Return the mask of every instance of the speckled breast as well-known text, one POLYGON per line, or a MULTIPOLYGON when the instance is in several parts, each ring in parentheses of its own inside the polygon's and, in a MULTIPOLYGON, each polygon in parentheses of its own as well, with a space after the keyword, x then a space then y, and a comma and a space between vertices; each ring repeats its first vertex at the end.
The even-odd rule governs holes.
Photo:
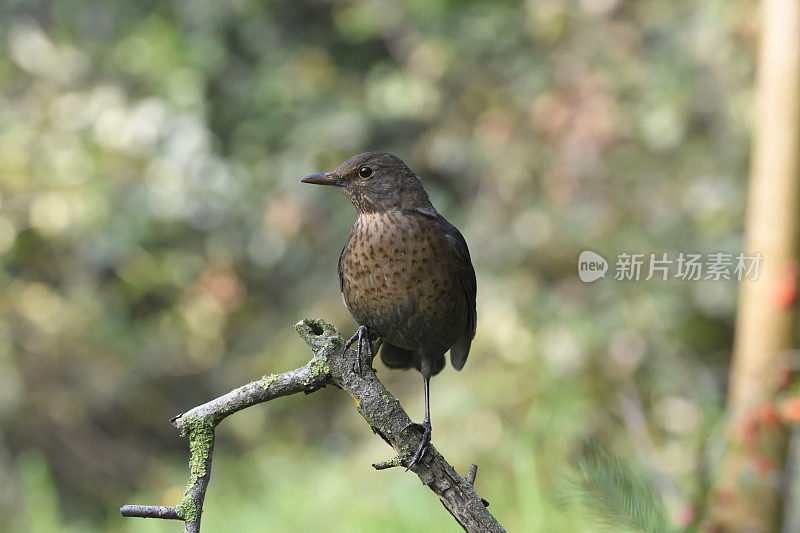
POLYGON ((359 323, 365 325, 393 344, 408 349, 421 349, 445 352, 464 330, 467 313, 466 302, 462 291, 457 285, 457 257, 444 235, 437 220, 413 213, 409 214, 398 211, 360 214, 341 256, 342 293, 347 307, 359 323))

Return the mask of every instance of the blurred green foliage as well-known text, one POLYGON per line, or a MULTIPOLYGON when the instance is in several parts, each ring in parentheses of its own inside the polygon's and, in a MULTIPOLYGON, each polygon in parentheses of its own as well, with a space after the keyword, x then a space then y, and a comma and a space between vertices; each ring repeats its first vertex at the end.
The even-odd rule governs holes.
POLYGON ((667 515, 656 485, 648 477, 630 469, 626 461, 610 454, 598 443, 590 439, 583 444, 580 456, 574 462, 576 474, 572 477, 562 490, 566 502, 578 500, 592 512, 588 515, 596 520, 598 527, 620 531, 643 531, 657 533, 669 532, 667 515))
MULTIPOLYGON (((8 0, 0 3, 0 472, 0 529, 40 531, 175 531, 177 524, 119 518, 121 503, 175 504, 187 475, 185 443, 166 422, 171 416, 266 373, 298 367, 310 356, 290 325, 306 316, 323 316, 348 333, 356 326, 340 302, 334 268, 355 213, 341 195, 297 184, 299 178, 369 149, 395 152, 421 176, 438 209, 465 233, 478 275, 478 331, 469 363, 459 375, 449 368, 432 382, 435 445, 461 470, 479 463, 477 488, 509 531, 582 531, 593 523, 553 500, 554 487, 578 439, 592 434, 651 473, 676 522, 704 498, 706 444, 721 410, 736 290, 734 282, 579 282, 575 269, 579 252, 589 248, 609 258, 620 252, 739 251, 752 99, 754 4, 743 0, 644 2, 543 0, 486 2, 431 0, 101 2, 8 0)), ((456 524, 416 480, 399 472, 374 473, 369 465, 391 452, 359 419, 345 394, 323 391, 308 397, 292 397, 238 414, 221 426, 204 521, 209 531, 458 531, 456 524)), ((379 368, 380 376, 412 412, 422 416, 420 376, 379 368)))

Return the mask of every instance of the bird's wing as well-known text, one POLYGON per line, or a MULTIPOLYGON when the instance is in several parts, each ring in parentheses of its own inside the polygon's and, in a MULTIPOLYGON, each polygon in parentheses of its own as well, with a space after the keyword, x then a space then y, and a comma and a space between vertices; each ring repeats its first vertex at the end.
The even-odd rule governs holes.
POLYGON ((343 294, 343 280, 342 261, 342 257, 344 253, 344 251, 347 245, 345 243, 345 245, 340 253, 338 261, 337 271, 339 280, 340 290, 343 294))
POLYGON ((346 247, 346 244, 342 251, 339 257, 337 270, 339 279, 340 293, 343 304, 348 311, 350 310, 345 297, 343 285, 344 283, 342 267, 342 256, 346 247))
POLYGON ((477 319, 476 302, 476 293, 477 289, 476 278, 466 241, 458 229, 442 218, 447 241, 458 258, 456 276, 460 282, 467 307, 467 318, 463 334, 458 338, 450 350, 452 366, 457 370, 463 368, 468 356, 472 340, 475 336, 477 319))

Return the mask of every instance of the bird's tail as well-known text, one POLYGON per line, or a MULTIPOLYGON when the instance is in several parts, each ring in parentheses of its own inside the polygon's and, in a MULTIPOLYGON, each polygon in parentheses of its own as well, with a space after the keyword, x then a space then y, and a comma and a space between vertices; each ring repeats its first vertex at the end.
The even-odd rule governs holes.
POLYGON ((399 368, 404 369, 413 366, 415 358, 414 356, 415 352, 411 350, 404 349, 384 341, 380 353, 382 362, 389 368, 399 368))
MULTIPOLYGON (((422 372, 422 364, 421 355, 418 350, 409 350, 401 348, 384 341, 381 348, 380 355, 383 362, 388 368, 403 369, 407 369, 413 367, 422 372)), ((438 374, 442 370, 445 365, 445 358, 441 356, 429 367, 430 375, 438 374)))

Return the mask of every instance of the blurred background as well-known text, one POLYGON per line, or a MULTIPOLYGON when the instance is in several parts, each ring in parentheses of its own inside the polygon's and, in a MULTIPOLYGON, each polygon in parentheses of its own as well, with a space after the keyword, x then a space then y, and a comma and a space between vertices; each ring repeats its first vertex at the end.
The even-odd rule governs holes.
MULTIPOLYGON (((460 374, 449 367, 431 382, 435 446, 464 474, 472 461, 480 465, 476 487, 508 531, 593 531, 595 526, 559 488, 583 439, 591 436, 653 481, 675 526, 691 526, 709 493, 706 466, 723 413, 737 292, 736 281, 579 281, 576 257, 591 249, 612 260, 619 253, 740 252, 753 102, 756 4, 751 0, 623 2, 617 0, 461 2, 451 0, 253 1, 5 1, 0 4, 0 480, 0 529, 11 531, 179 531, 180 523, 120 518, 118 508, 125 503, 172 505, 179 500, 187 475, 187 450, 168 418, 255 378, 302 366, 311 354, 291 325, 305 317, 324 317, 349 336, 356 326, 340 299, 335 265, 356 212, 337 192, 298 184, 298 179, 371 149, 396 153, 420 175, 437 208, 465 234, 478 277, 478 329, 469 362, 460 374)), ((280 399, 228 418, 220 427, 203 523, 207 531, 459 531, 457 524, 416 478, 401 471, 374 472, 369 463, 390 457, 392 450, 375 437, 340 390, 280 399)), ((376 362, 380 377, 416 420, 422 418, 422 380, 417 372, 389 371, 376 362)))

